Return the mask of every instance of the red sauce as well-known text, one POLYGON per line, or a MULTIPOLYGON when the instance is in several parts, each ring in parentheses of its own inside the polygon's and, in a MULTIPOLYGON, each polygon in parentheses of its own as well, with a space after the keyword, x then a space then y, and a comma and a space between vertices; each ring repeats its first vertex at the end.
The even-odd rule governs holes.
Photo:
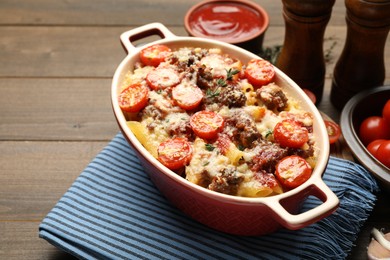
POLYGON ((258 11, 244 4, 227 2, 217 2, 203 5, 193 11, 189 18, 189 25, 192 29, 195 35, 196 36, 212 38, 231 43, 236 43, 257 36, 264 31, 263 25, 264 19, 258 11))

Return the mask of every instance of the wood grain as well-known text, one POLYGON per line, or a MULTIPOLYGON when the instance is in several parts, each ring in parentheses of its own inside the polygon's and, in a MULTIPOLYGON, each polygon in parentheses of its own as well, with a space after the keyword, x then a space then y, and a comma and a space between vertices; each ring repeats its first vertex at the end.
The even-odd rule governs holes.
POLYGON ((73 260, 77 259, 68 254, 59 250, 45 241, 37 237, 39 222, 37 221, 12 221, 8 222, 0 222, 1 237, 0 240, 0 259, 15 260, 25 259, 34 260, 73 260))
POLYGON ((0 80, 0 89, 2 93, 0 96, 0 116, 1 120, 0 135, 0 140, 110 140, 119 129, 115 121, 111 107, 110 94, 111 79, 70 78, 6 78, 0 80))
MULTIPOLYGON (((28 24, 41 25, 98 25, 111 26, 136 25, 148 23, 152 20, 161 22, 169 26, 174 25, 182 25, 185 13, 191 6, 201 1, 191 0, 162 0, 136 1, 118 0, 114 1, 100 0, 89 0, 79 1, 75 0, 61 1, 39 0, 35 1, 11 0, 4 0, 0 2, 0 24, 9 25, 24 25, 28 24)), ((256 0, 254 2, 262 6, 269 14, 271 26, 283 25, 284 21, 281 14, 282 6, 281 1, 269 0, 256 0)), ((336 1, 332 14, 332 23, 339 25, 344 25, 345 19, 345 9, 343 1, 336 1)))
MULTIPOLYGON (((20 26, 16 27, 10 26, 0 26, 0 63, 8 66, 0 66, 0 78, 9 77, 102 77, 111 78, 120 62, 125 58, 126 54, 122 48, 119 39, 120 34, 135 27, 64 27, 58 26, 42 27, 20 26)), ((326 64, 326 77, 331 78, 334 66, 344 46, 346 31, 345 27, 329 26, 325 33, 324 52, 328 60, 326 64)), ((263 47, 272 47, 283 44, 284 36, 284 27, 272 27, 266 32, 263 47)), ((179 36, 188 36, 182 26, 174 27, 168 27, 173 33, 179 36)), ((390 51, 386 51, 384 56, 386 66, 390 66, 390 51)), ((390 78, 390 71, 386 71, 386 77, 390 78)), ((386 46, 390 46, 389 38, 386 46)))
POLYGON ((0 143, 0 181, 1 185, 0 194, 0 223, 6 221, 28 221, 26 220, 39 221, 44 217, 67 190, 77 177, 88 164, 103 148, 108 142, 63 142, 57 141, 53 142, 33 141, 4 141, 0 143))
MULTIPOLYGON (((162 22, 177 36, 187 36, 183 23, 184 13, 199 0, 82 0, 65 0, 61 1, 43 0, 1 0, 0 8, 0 184, 0 259, 75 259, 38 237, 38 227, 40 222, 70 186, 80 173, 119 130, 112 113, 110 99, 111 79, 117 67, 126 55, 120 44, 119 35, 125 31, 152 22, 162 22)), ((344 1, 336 1, 325 35, 324 48, 327 59, 324 98, 318 108, 326 113, 332 120, 339 121, 340 114, 329 101, 329 97, 333 68, 343 48, 346 35, 344 1)), ((389 197, 385 194, 380 194, 374 211, 363 228, 349 259, 364 259, 366 247, 369 241, 369 233, 372 227, 390 229, 389 216, 389 197)), ((281 1, 271 0, 254 0, 265 8, 270 16, 270 25, 264 38, 264 47, 273 47, 283 44, 284 30, 281 1)), ((390 39, 387 38, 385 54, 385 66, 390 69, 390 39)), ((390 85, 390 70, 386 74, 386 83, 390 85)))

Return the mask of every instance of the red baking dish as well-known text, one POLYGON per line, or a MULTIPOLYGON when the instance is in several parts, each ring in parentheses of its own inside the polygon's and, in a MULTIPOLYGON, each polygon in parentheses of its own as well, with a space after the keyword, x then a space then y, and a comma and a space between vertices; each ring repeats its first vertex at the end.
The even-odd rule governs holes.
POLYGON ((319 111, 301 89, 286 75, 276 68, 276 83, 283 88, 292 96, 300 102, 303 109, 312 113, 314 117, 314 132, 316 136, 316 141, 319 151, 317 163, 309 180, 297 188, 275 196, 259 198, 250 198, 227 195, 203 188, 186 180, 164 166, 145 149, 127 126, 125 117, 118 104, 118 94, 126 73, 134 68, 134 64, 139 60, 139 54, 142 48, 155 44, 164 44, 173 49, 183 47, 220 48, 223 52, 238 58, 244 62, 248 62, 251 58, 260 58, 252 53, 233 45, 214 40, 194 37, 183 37, 175 35, 163 25, 159 23, 151 23, 123 33, 120 37, 121 42, 128 54, 118 67, 113 77, 111 95, 113 111, 121 131, 135 151, 153 183, 170 202, 189 216, 198 221, 210 227, 223 232, 239 235, 262 235, 274 232, 280 228, 285 228, 295 230, 309 225, 333 213, 340 203, 337 197, 322 180, 322 176, 325 170, 329 157, 329 143, 326 129, 319 111), (319 199, 323 203, 305 212, 300 212, 301 205, 309 195, 319 199), (135 47, 134 42, 157 34, 161 39, 149 43, 140 47, 135 47))

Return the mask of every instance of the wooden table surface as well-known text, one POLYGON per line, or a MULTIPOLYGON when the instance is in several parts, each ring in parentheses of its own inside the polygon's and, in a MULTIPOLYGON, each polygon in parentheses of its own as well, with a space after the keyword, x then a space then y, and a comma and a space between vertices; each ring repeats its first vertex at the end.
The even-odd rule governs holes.
MULTIPOLYGON (((187 35, 183 26, 183 18, 186 10, 199 1, 191 0, 62 0, 0 0, 0 216, 0 259, 67 259, 72 258, 38 237, 38 227, 41 221, 61 197, 86 166, 113 137, 119 130, 110 107, 110 85, 115 69, 125 56, 119 40, 119 35, 126 30, 152 22, 161 22, 177 35, 187 35)), ((344 1, 337 0, 325 34, 324 50, 327 55, 326 87, 323 100, 318 108, 338 122, 340 114, 329 101, 330 84, 334 66, 343 48, 346 33, 344 1)), ((366 248, 370 240, 370 231, 373 227, 390 229, 389 195, 380 194, 375 208, 358 237, 350 259, 365 259, 366 248)), ((284 36, 284 23, 281 12, 281 1, 271 0, 256 0, 263 5, 270 15, 270 25, 264 41, 264 47, 282 45, 284 36)), ((385 83, 390 84, 390 39, 386 41, 385 60, 387 70, 385 83)))

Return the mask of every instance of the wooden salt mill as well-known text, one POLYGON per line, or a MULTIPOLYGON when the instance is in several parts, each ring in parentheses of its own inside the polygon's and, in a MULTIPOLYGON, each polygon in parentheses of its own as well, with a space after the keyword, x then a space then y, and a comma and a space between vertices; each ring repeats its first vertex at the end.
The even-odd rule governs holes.
POLYGON ((341 110, 349 99, 357 93, 363 90, 382 85, 385 79, 384 50, 385 45, 390 26, 390 0, 345 0, 345 4, 347 9, 346 17, 347 27, 347 35, 345 45, 340 57, 335 67, 334 72, 331 93, 331 102, 336 108, 341 110))
POLYGON ((317 103, 321 101, 323 93, 325 73, 325 64, 323 50, 323 40, 326 27, 331 15, 332 10, 335 0, 282 0, 283 4, 283 15, 285 22, 285 34, 284 43, 276 65, 280 69, 296 82, 302 89, 307 89, 311 91, 316 95, 317 103))

